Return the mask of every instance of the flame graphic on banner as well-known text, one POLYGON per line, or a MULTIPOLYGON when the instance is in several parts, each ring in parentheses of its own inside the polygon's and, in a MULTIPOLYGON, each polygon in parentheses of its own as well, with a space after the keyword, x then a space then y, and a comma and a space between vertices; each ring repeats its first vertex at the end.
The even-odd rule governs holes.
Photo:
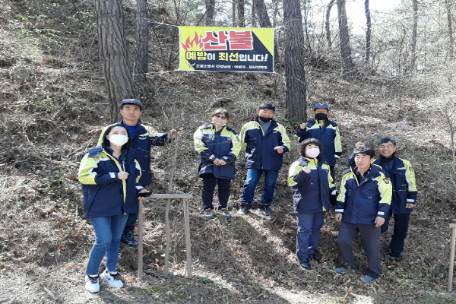
POLYGON ((195 35, 191 41, 191 37, 188 37, 185 41, 185 43, 181 43, 182 46, 185 51, 202 51, 203 47, 203 45, 201 42, 201 40, 202 36, 201 36, 196 32, 195 31, 195 35))

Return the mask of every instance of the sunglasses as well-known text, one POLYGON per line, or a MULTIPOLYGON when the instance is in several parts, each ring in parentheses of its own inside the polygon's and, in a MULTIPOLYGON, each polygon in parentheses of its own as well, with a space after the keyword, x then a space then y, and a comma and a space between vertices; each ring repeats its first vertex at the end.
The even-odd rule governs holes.
POLYGON ((221 119, 227 119, 226 116, 225 116, 221 114, 216 114, 212 117, 215 117, 221 119))

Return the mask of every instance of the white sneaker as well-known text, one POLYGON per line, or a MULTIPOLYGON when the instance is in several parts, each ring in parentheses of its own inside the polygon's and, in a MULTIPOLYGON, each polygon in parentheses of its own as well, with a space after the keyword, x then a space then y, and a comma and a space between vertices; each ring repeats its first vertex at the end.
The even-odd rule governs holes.
POLYGON ((85 282, 86 280, 85 286, 86 290, 92 293, 96 293, 100 291, 99 277, 97 274, 95 277, 87 275, 86 274, 85 282))
POLYGON ((100 275, 102 279, 112 287, 117 288, 121 288, 123 287, 123 283, 120 279, 120 277, 118 273, 117 272, 113 273, 114 272, 109 272, 105 271, 100 275))

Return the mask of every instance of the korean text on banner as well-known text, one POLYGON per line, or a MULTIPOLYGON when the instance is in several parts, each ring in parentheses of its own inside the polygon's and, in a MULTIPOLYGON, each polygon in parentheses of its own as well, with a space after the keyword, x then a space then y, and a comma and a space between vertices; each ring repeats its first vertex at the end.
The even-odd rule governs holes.
POLYGON ((179 66, 179 70, 195 71, 221 71, 244 72, 274 72, 274 28, 231 28, 209 27, 179 27, 179 55, 180 61, 179 66))

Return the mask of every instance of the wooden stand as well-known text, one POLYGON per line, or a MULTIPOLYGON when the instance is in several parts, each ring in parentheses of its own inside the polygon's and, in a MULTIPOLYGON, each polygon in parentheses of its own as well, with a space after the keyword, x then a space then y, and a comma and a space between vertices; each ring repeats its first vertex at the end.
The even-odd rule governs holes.
MULTIPOLYGON (((194 197, 190 194, 153 194, 148 198, 155 199, 167 199, 167 204, 165 217, 166 225, 166 240, 165 263, 165 274, 169 275, 169 250, 171 238, 170 234, 169 213, 170 206, 172 199, 180 199, 182 202, 184 214, 185 241, 186 243, 186 259, 187 263, 186 265, 187 277, 192 277, 191 254, 190 229, 188 205, 188 200, 194 197)), ((140 280, 143 275, 143 231, 144 211, 143 200, 139 200, 138 229, 138 272, 137 276, 140 280)))
POLYGON ((453 273, 454 269, 455 250, 456 236, 456 223, 451 223, 450 226, 451 230, 452 228, 451 243, 450 262, 449 272, 448 277, 448 292, 451 292, 452 290, 453 273))

